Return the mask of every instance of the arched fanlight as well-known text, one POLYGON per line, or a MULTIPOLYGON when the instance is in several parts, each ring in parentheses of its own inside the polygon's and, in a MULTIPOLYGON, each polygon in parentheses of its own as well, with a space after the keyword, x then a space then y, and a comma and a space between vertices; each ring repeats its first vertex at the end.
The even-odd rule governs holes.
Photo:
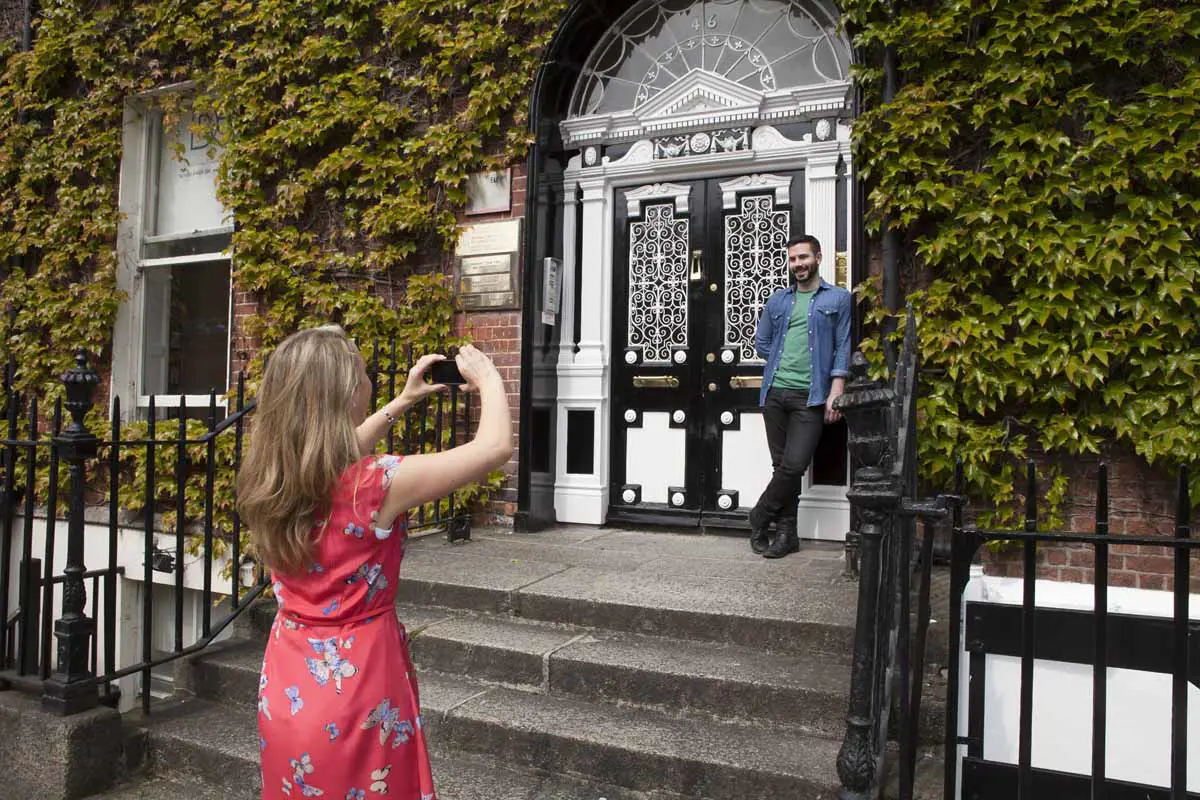
POLYGON ((822 3, 791 0, 642 0, 627 11, 609 30, 589 56, 574 90, 570 114, 574 117, 636 110, 682 79, 698 71, 765 96, 780 90, 847 81, 851 62, 849 42, 838 32, 838 15, 833 8, 822 3))

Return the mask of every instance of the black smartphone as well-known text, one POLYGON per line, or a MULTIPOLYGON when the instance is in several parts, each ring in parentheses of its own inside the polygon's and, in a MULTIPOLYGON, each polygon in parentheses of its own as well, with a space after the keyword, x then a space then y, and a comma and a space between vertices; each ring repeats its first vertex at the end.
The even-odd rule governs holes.
POLYGON ((461 385, 466 383, 453 357, 448 357, 444 360, 435 362, 431 366, 428 373, 432 384, 461 385))

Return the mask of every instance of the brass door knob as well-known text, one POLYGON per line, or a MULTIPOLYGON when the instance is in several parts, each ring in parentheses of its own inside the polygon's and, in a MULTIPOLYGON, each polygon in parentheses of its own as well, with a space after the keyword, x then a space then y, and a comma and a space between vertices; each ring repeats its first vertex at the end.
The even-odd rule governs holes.
POLYGON ((708 383, 708 391, 712 392, 717 391, 718 387, 717 383, 713 382, 708 383))
POLYGON ((716 357, 714 353, 707 353, 706 356, 706 360, 709 364, 715 362, 716 357))
POLYGON ((716 283, 712 283, 709 287, 710 292, 715 293, 718 291, 718 286, 716 283))

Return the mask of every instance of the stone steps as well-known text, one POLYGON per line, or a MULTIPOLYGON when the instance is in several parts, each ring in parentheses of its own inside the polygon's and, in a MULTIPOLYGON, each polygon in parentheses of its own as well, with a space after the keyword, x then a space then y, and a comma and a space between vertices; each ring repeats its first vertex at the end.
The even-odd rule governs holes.
MULTIPOLYGON (((431 761, 440 800, 593 800, 683 800, 679 795, 660 791, 640 792, 568 776, 528 769, 521 769, 485 756, 458 753, 444 755, 436 751, 431 754, 431 761)), ((252 800, 261 800, 256 775, 253 784, 233 787, 212 783, 206 778, 180 776, 172 779, 147 774, 95 797, 99 800, 252 800)))
MULTIPOLYGON (((588 529, 523 536, 485 533, 463 547, 432 539, 411 542, 399 588, 398 615, 409 631, 440 800, 713 800, 834 798, 837 793, 835 766, 846 710, 857 585, 841 578, 840 548, 806 545, 802 553, 774 562, 751 556, 743 539, 588 529)), ((190 796, 164 793, 198 785, 223 797, 258 797, 256 699, 263 646, 275 609, 265 602, 237 622, 234 641, 212 646, 177 670, 181 701, 157 710, 145 723, 151 776, 115 798, 190 796)), ((936 709, 922 715, 936 722, 936 709)))
MULTIPOLYGON (((445 758, 461 752, 486 755, 502 763, 569 776, 586 787, 604 783, 605 776, 617 776, 624 790, 670 792, 689 797, 721 798, 750 797, 829 798, 835 796, 834 766, 838 745, 835 740, 751 726, 667 715, 644 709, 543 695, 430 672, 422 680, 422 713, 431 743, 445 758)), ((157 711, 148 725, 151 767, 177 784, 217 787, 232 797, 254 797, 258 786, 258 738, 255 711, 250 707, 194 698, 157 711)))
POLYGON ((397 600, 402 608, 409 605, 455 608, 584 627, 742 645, 772 652, 848 654, 852 647, 857 585, 840 577, 840 549, 807 545, 811 550, 780 560, 778 569, 763 569, 764 558, 746 563, 743 555, 750 555, 743 539, 676 535, 681 540, 692 539, 706 556, 664 556, 597 550, 564 565, 551 547, 483 540, 446 559, 437 547, 407 555, 397 600))
MULTIPOLYGON (((408 607, 399 612, 410 633, 412 654, 420 676, 432 671, 558 696, 588 698, 676 713, 689 713, 723 721, 768 722, 834 738, 843 732, 850 668, 844 660, 832 656, 765 653, 748 647, 561 626, 457 610, 408 607)), ((215 646, 194 664, 191 691, 201 697, 230 700, 253 708, 256 700, 263 645, 255 641, 215 646)))

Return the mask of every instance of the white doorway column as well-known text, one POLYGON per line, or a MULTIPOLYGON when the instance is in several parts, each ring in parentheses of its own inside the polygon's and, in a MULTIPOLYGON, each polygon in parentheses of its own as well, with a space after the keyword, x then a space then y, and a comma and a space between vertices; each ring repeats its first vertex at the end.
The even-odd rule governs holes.
POLYGON ((837 141, 815 145, 810 152, 805 173, 805 233, 816 236, 822 246, 821 277, 831 284, 835 284, 836 266, 835 252, 836 246, 837 198, 837 168, 839 150, 837 141))

